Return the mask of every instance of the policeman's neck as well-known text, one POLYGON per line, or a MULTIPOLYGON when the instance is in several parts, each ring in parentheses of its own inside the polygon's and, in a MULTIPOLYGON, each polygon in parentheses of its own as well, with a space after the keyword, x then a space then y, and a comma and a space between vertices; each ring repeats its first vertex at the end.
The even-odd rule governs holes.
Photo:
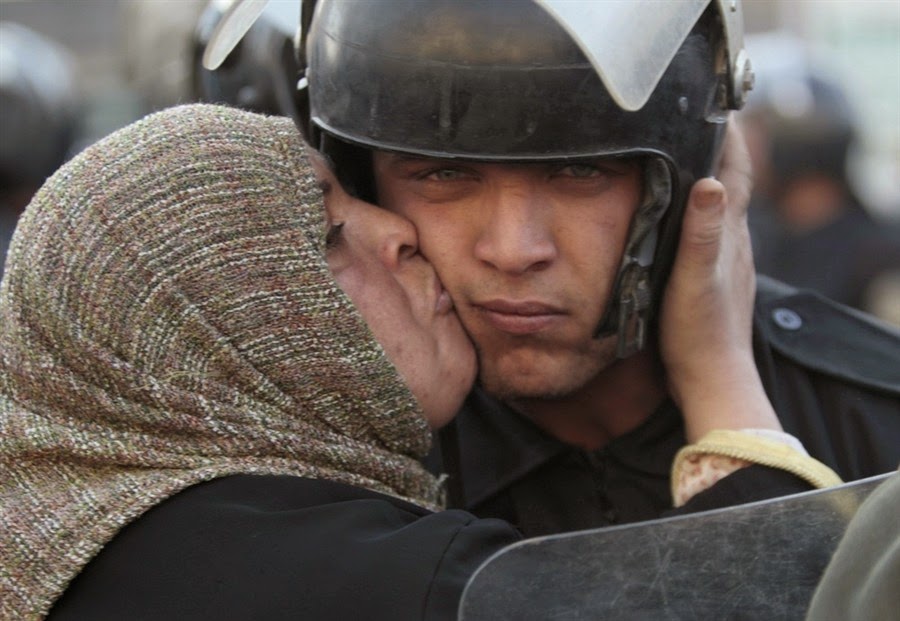
POLYGON ((635 429, 648 419, 667 397, 665 382, 657 354, 646 350, 613 364, 603 370, 582 388, 564 397, 549 399, 519 399, 509 405, 527 417, 548 434, 562 441, 587 450, 601 449, 611 441, 635 429))

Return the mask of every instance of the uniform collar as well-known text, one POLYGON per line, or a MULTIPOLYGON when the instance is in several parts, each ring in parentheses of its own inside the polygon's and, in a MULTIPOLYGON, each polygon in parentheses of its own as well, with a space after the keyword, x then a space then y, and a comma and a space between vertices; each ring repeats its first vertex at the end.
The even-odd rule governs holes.
MULTIPOLYGON (((465 507, 473 507, 502 491, 552 459, 563 454, 584 451, 548 435, 528 419, 476 388, 469 397, 456 421, 461 452, 460 466, 465 487, 465 507)), ((672 456, 684 442, 683 426, 678 408, 668 398, 645 422, 630 432, 614 440, 593 454, 612 458, 628 468, 656 476, 668 476, 672 456), (661 451, 662 445, 671 449, 661 451)))

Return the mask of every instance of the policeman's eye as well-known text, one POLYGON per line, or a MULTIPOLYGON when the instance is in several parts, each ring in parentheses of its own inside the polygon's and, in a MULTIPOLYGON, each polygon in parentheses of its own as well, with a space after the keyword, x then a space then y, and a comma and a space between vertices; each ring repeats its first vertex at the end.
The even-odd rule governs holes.
POLYGON ((448 182, 461 180, 470 178, 471 174, 464 169, 449 167, 427 169, 421 172, 418 177, 423 180, 448 182))
POLYGON ((342 230, 344 226, 344 223, 332 223, 329 227, 325 237, 325 245, 326 249, 331 249, 337 247, 340 243, 342 230))
POLYGON ((607 172, 597 165, 586 163, 574 163, 562 167, 557 170, 556 175, 580 178, 587 178, 596 177, 607 172))

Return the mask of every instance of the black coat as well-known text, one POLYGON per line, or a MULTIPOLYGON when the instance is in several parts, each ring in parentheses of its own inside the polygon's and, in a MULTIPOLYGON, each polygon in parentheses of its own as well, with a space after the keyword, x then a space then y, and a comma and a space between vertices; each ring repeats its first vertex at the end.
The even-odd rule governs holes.
MULTIPOLYGON (((731 505, 808 490, 810 486, 788 474, 758 465, 739 471, 693 499, 684 509, 672 511, 668 477, 675 452, 686 443, 681 415, 672 401, 665 402, 643 425, 596 451, 585 451, 556 440, 502 404, 476 390, 455 422, 460 458, 458 468, 440 456, 440 446, 429 458, 433 469, 461 472, 463 495, 458 505, 482 517, 497 517, 509 521, 528 537, 652 519, 663 516, 731 505)), ((834 469, 846 482, 894 470, 900 462, 900 332, 809 292, 801 292, 760 276, 754 321, 754 351, 763 383, 785 430, 799 438, 811 455, 834 469)))
POLYGON ((236 475, 193 486, 158 505, 126 527, 83 570, 52 609, 48 620, 132 621, 321 620, 455 620, 458 601, 468 578, 490 554, 520 537, 511 527, 497 520, 478 520, 463 511, 432 512, 394 498, 343 484, 295 477, 236 475))

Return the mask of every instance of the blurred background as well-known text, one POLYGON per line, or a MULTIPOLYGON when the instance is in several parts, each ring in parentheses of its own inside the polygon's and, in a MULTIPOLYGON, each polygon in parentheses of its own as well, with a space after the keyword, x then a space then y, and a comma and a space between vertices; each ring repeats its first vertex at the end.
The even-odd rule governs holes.
MULTIPOLYGON (((795 285, 810 288, 900 325, 900 0, 744 0, 746 45, 758 79, 747 106, 738 116, 744 126, 758 176, 750 213, 758 269, 795 285)), ((297 0, 273 0, 266 15, 214 76, 198 65, 204 44, 230 0, 0 0, 0 269, 15 222, 32 194, 59 165, 90 143, 152 111, 190 101, 220 101, 263 112, 278 113, 287 105, 283 65, 292 62, 290 38, 299 9, 297 0)))

